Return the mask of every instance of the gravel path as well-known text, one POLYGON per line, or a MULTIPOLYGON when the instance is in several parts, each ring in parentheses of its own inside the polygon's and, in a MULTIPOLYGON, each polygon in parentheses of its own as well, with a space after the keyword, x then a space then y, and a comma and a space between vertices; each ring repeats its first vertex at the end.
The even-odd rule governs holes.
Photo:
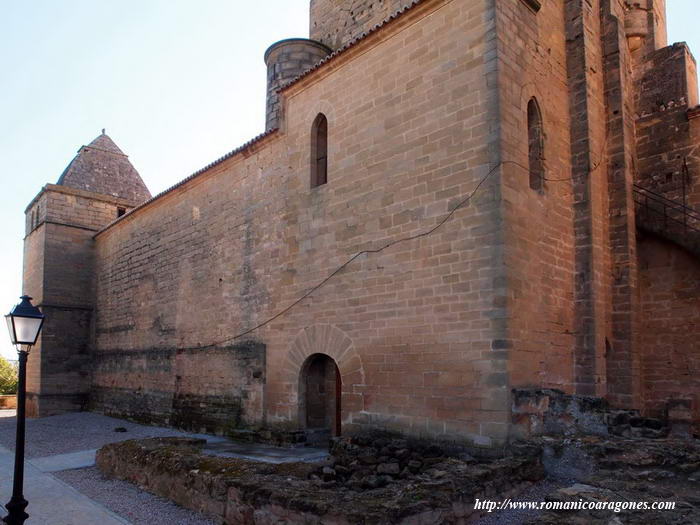
MULTIPOLYGON (((187 435, 174 429, 145 426, 89 412, 81 412, 43 418, 27 420, 26 435, 26 456, 30 459, 99 448, 106 444, 131 439, 155 437, 187 435), (121 427, 127 432, 114 432, 121 427)), ((135 525, 216 525, 213 521, 196 512, 185 509, 140 489, 134 484, 104 477, 96 467, 54 472, 52 475, 135 525)), ((16 425, 14 414, 4 413, 0 420, 0 445, 12 450, 14 446, 16 425)))
MULTIPOLYGON (((151 437, 180 436, 185 434, 173 429, 145 426, 89 412, 81 412, 36 419, 28 419, 26 425, 26 457, 29 459, 92 449, 98 449, 106 444, 125 440, 151 437), (114 432, 117 427, 126 428, 126 432, 114 432)), ((0 445, 13 451, 15 440, 15 417, 0 418, 0 445)))
POLYGON ((105 478, 95 466, 90 468, 62 471, 53 475, 93 500, 103 505, 118 515, 136 525, 215 525, 215 522, 201 514, 180 507, 166 500, 141 490, 133 484, 127 482, 105 478))

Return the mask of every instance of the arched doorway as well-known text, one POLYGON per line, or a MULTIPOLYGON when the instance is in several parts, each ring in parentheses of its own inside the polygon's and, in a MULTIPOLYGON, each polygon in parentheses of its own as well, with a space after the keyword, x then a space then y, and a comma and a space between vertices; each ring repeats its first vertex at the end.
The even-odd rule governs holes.
POLYGON ((342 385, 340 372, 336 363, 331 357, 320 353, 309 356, 302 367, 299 384, 300 424, 307 432, 307 441, 320 443, 325 441, 332 436, 339 436, 341 432, 341 389, 342 385))

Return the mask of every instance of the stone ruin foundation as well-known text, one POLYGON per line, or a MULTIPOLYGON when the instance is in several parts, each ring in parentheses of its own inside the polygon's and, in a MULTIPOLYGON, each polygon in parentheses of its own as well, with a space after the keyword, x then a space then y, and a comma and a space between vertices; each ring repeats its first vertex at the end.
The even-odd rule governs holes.
POLYGON ((684 427, 660 420, 644 418, 633 412, 610 410, 602 400, 565 395, 555 390, 513 391, 513 425, 521 437, 502 450, 470 450, 457 443, 433 442, 376 431, 331 439, 330 457, 319 463, 268 464, 240 459, 209 456, 203 450, 205 440, 178 438, 151 439, 110 444, 97 451, 97 466, 105 475, 133 482, 146 490, 207 515, 222 524, 406 524, 526 523, 533 524, 643 524, 654 523, 695 524, 700 514, 700 441, 684 427), (492 514, 473 508, 476 500, 502 501, 506 499, 552 502, 609 502, 666 501, 674 503, 674 510, 616 512, 609 510, 546 511, 492 514))
POLYGON ((467 455, 447 455, 439 446, 411 448, 404 439, 366 436, 358 439, 340 439, 336 441, 330 458, 322 463, 296 463, 268 464, 239 459, 207 456, 200 452, 205 441, 179 438, 165 438, 123 442, 104 446, 97 454, 97 467, 106 475, 133 482, 147 490, 185 507, 201 512, 224 524, 373 524, 392 523, 413 524, 462 523, 472 515, 474 498, 494 498, 513 494, 543 477, 542 464, 531 449, 502 458, 481 462, 467 455))

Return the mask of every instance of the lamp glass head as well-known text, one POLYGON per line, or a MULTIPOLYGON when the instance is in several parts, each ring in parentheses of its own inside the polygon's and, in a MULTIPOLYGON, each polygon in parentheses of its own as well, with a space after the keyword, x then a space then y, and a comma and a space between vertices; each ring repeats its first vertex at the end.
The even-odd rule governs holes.
POLYGON ((31 304, 31 297, 25 296, 21 297, 22 301, 17 305, 13 309, 6 317, 9 333, 13 344, 18 345, 35 345, 42 327, 45 317, 38 308, 31 304))

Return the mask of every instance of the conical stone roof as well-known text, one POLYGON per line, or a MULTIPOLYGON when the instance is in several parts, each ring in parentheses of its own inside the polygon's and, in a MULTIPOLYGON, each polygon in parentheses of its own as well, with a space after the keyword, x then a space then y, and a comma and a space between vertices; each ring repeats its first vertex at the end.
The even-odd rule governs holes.
POLYGON ((77 154, 64 171, 56 184, 73 188, 112 196, 128 200, 138 204, 150 199, 151 195, 140 176, 127 157, 104 131, 88 145, 80 148, 77 154))

